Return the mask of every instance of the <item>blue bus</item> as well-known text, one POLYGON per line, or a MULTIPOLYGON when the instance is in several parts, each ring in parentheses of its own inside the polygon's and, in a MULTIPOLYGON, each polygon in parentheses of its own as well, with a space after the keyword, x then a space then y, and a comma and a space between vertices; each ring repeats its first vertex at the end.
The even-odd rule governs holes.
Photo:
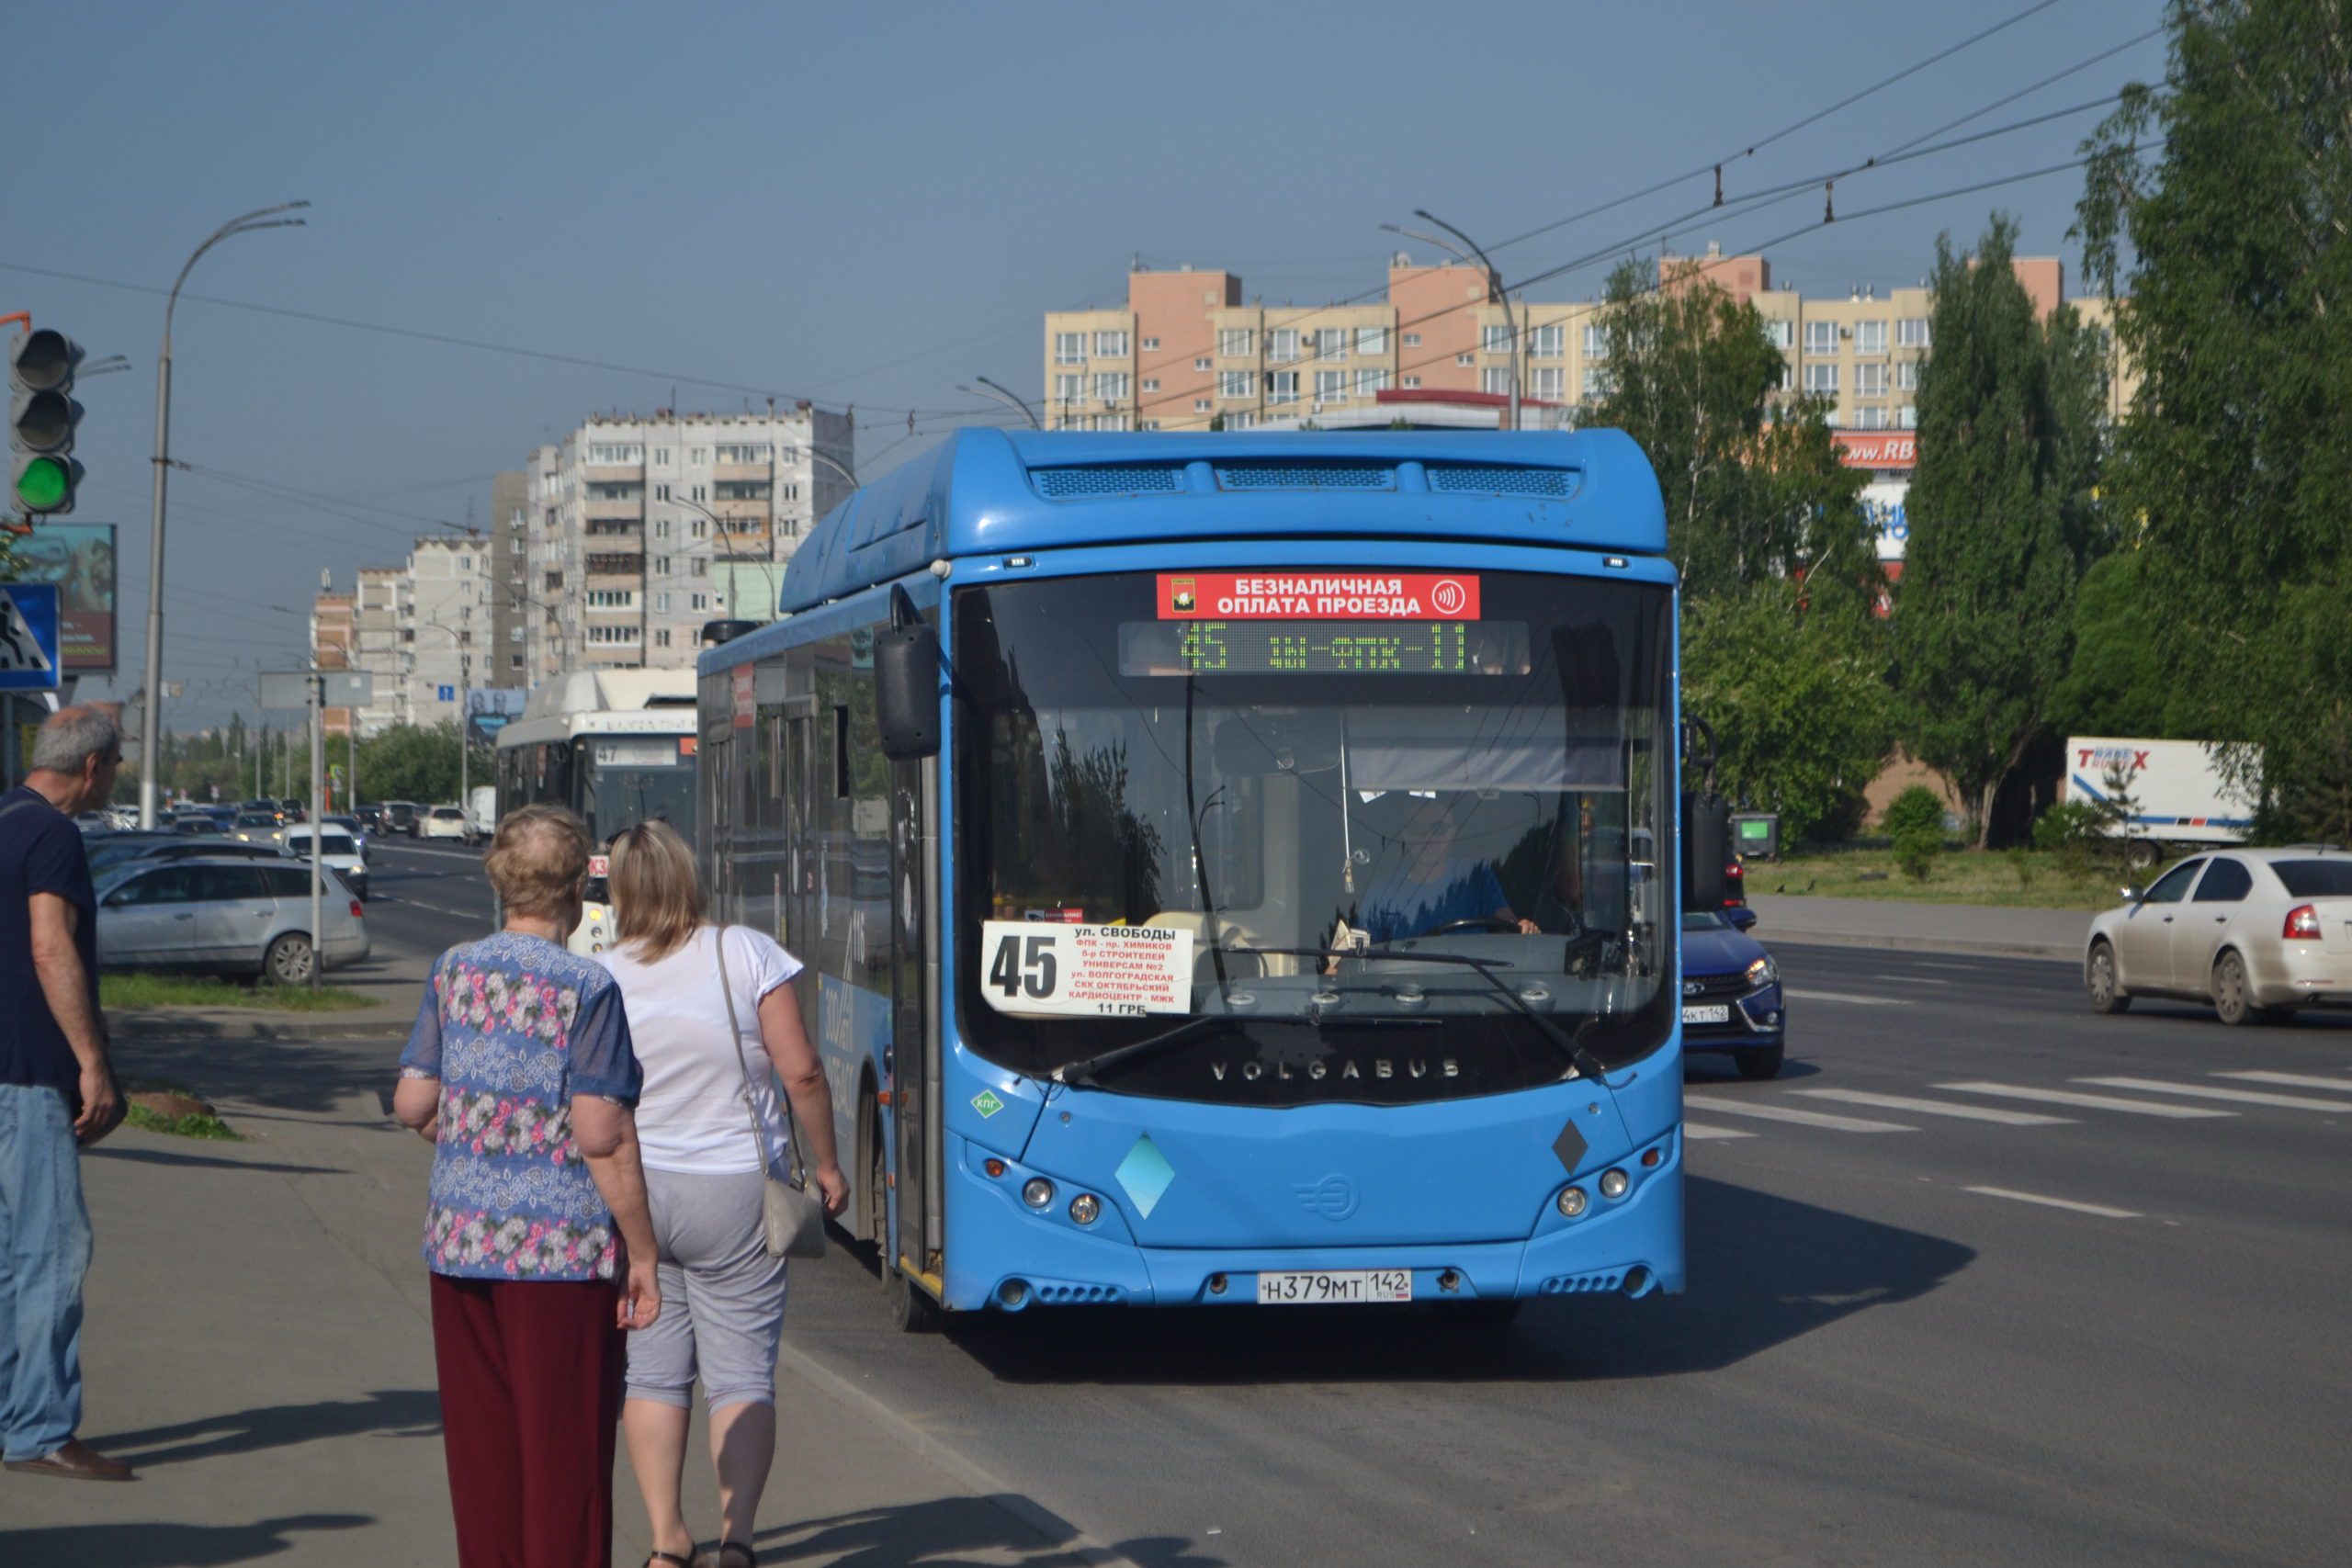
POLYGON ((1726 845, 1721 803, 1681 797, 1674 581, 1654 471, 1623 434, 1069 434, 967 431, 854 494, 810 533, 785 575, 778 620, 700 656, 699 848, 719 914, 774 933, 808 964, 797 992, 830 1077, 854 1197, 843 1224, 876 1246, 895 1320, 915 1329, 949 1312, 1056 1305, 1433 1302, 1498 1318, 1537 1294, 1677 1292, 1683 1281, 1679 908, 1712 906, 1726 845))

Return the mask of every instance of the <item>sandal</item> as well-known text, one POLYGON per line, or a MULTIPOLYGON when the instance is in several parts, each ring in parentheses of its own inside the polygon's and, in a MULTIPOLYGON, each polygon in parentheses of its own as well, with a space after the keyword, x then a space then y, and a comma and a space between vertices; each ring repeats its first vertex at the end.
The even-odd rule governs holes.
POLYGON ((757 1568, 757 1559, 753 1549, 749 1544, 734 1541, 723 1541, 718 1547, 697 1558, 694 1568, 757 1568), (731 1562, 729 1553, 737 1555, 731 1562))
POLYGON ((642 1568, 653 1568, 656 1562, 675 1565, 675 1568, 695 1568, 695 1560, 656 1549, 651 1551, 642 1568))

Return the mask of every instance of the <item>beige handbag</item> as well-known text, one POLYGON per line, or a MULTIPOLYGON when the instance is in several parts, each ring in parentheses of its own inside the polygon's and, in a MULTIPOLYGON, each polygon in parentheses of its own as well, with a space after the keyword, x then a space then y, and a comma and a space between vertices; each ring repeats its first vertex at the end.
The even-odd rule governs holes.
POLYGON ((729 1046, 744 1074, 743 1094, 763 1173, 763 1220, 766 1253, 773 1258, 820 1258, 826 1255, 827 1244, 823 1209, 819 1198, 808 1191, 799 1140, 788 1097, 779 1086, 778 1096, 786 1118, 793 1169, 789 1179, 776 1176, 769 1155, 748 1064, 743 1061, 741 1028, 724 951, 727 927, 718 927, 715 939, 720 978, 730 1026, 729 1046))

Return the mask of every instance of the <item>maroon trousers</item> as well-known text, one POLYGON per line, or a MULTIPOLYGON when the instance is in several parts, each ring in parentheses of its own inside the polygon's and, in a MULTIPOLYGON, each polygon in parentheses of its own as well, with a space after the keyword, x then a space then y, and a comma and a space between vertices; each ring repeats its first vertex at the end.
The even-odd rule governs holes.
POLYGON ((609 1282, 493 1281, 435 1275, 431 1277, 432 1316, 447 1458, 460 1568, 609 1568, 613 1540, 613 1484, 616 1428, 624 1390, 625 1338, 616 1321, 617 1292, 609 1282))

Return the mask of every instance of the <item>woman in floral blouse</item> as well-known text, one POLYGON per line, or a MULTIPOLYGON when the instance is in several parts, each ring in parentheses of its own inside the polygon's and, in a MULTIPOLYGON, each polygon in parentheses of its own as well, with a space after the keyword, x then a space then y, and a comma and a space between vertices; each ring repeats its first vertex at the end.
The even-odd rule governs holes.
POLYGON ((531 806, 503 818, 485 863, 505 920, 500 933, 448 950, 436 963, 401 1063, 394 1114, 435 1145, 424 1237, 446 1450, 460 1565, 608 1568, 613 1537, 612 1481, 624 1368, 623 1331, 650 1325, 660 1310, 656 1257, 633 1118, 642 1079, 619 993, 606 970, 560 945, 579 917, 590 848, 585 827, 568 811, 531 806))

